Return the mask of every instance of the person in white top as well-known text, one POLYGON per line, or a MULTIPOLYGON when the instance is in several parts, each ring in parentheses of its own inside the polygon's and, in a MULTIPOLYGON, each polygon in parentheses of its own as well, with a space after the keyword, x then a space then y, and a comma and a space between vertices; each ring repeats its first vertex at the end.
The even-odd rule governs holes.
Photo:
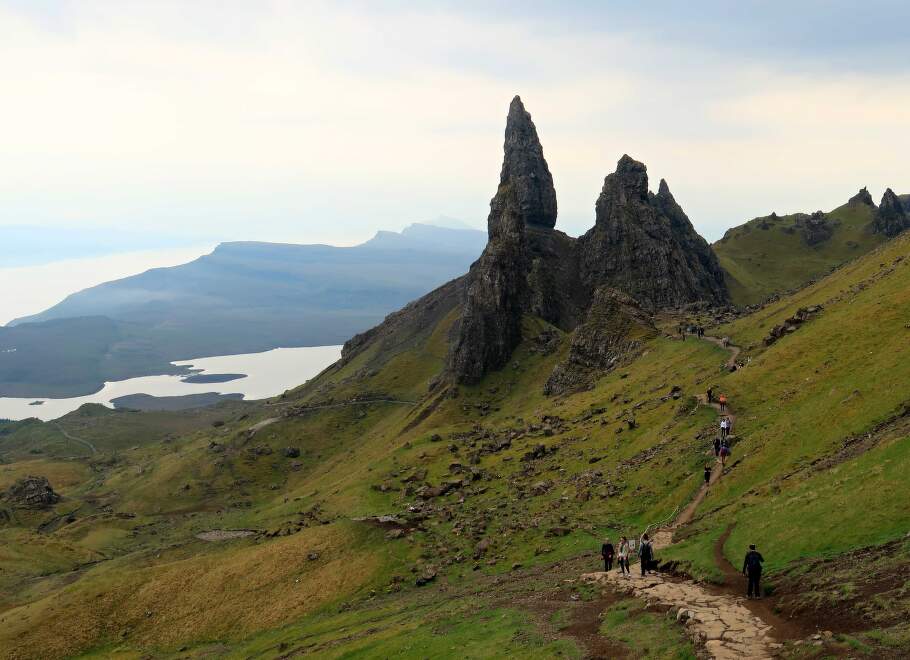
POLYGON ((629 555, 629 543, 626 537, 622 536, 619 544, 618 557, 619 566, 621 574, 630 574, 628 557, 629 555))

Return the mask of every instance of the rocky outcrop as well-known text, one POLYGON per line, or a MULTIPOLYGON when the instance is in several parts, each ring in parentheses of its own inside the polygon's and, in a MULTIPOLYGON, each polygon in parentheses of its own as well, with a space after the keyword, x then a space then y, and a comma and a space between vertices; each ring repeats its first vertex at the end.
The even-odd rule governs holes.
POLYGON ((910 215, 904 207, 900 199, 889 187, 884 194, 873 221, 873 231, 888 237, 893 237, 910 227, 910 215))
POLYGON ((852 197, 848 200, 848 204, 861 204, 875 207, 874 202, 866 187, 861 188, 857 194, 852 197))
POLYGON ((818 245, 830 239, 833 234, 834 226, 830 221, 825 213, 819 210, 809 215, 800 214, 796 219, 795 223, 798 228, 803 239, 807 245, 812 246, 818 245))
POLYGON ((579 239, 581 279, 591 290, 608 285, 628 294, 644 305, 654 309, 680 306, 701 301, 714 304, 725 303, 728 297, 721 268, 706 241, 696 233, 688 218, 673 198, 665 181, 661 181, 657 196, 648 191, 648 177, 645 165, 624 154, 615 172, 607 176, 597 202, 595 227, 579 239))
POLYGON ((657 334, 651 315, 644 311, 636 301, 619 291, 604 286, 596 291, 583 323, 574 330, 569 354, 566 360, 557 365, 545 385, 544 392, 549 395, 589 389, 594 385, 596 377, 638 356, 643 342, 657 334))
POLYGON ((50 507, 58 502, 60 498, 51 487, 47 478, 40 476, 28 476, 18 480, 5 492, 4 499, 14 506, 37 509, 50 507))

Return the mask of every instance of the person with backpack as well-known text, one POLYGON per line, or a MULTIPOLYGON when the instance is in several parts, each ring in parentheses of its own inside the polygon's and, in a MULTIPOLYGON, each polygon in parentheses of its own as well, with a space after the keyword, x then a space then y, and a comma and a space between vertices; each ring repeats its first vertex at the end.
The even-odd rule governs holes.
POLYGON ((750 544, 749 549, 745 556, 742 573, 748 577, 747 598, 752 599, 761 599, 760 581, 762 570, 763 557, 756 549, 755 544, 750 544))
POLYGON ((618 559, 620 574, 630 574, 629 565, 629 543, 626 537, 622 536, 620 540, 618 555, 618 559))
POLYGON ((614 558, 614 547, 610 540, 606 539, 602 545, 601 554, 604 561, 604 572, 611 571, 614 558))
POLYGON ((704 470, 704 478, 705 484, 707 487, 710 483, 711 475, 711 468, 710 464, 706 464, 704 470))
POLYGON ((653 549, 651 543, 647 534, 643 534, 638 553, 641 569, 641 575, 645 576, 649 571, 653 571, 651 565, 653 561, 653 549))
POLYGON ((719 458, 721 446, 721 439, 716 436, 713 441, 713 443, 715 458, 719 458))

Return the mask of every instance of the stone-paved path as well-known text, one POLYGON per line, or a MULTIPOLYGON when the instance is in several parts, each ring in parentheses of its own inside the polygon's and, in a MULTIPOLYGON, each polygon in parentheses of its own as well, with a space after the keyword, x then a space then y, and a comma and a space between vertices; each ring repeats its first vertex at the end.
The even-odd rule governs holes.
POLYGON ((588 573, 581 576, 582 581, 604 585, 612 590, 635 596, 649 603, 668 607, 676 613, 677 620, 685 624, 691 637, 703 643, 705 648, 712 657, 718 660, 770 660, 781 645, 770 638, 771 627, 749 611, 744 603, 744 598, 725 594, 715 595, 694 582, 669 579, 660 575, 652 574, 642 577, 633 568, 632 574, 624 576, 617 571, 588 573))

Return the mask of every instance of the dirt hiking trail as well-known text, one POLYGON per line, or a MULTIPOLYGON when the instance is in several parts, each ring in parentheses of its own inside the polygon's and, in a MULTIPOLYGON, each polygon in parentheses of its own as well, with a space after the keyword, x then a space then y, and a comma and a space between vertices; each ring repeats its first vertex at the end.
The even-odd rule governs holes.
MULTIPOLYGON (((728 586, 722 589, 712 588, 695 582, 655 574, 641 575, 639 566, 634 567, 632 573, 624 575, 617 571, 588 573, 581 576, 582 580, 608 587, 612 590, 633 595, 651 604, 670 608, 675 613, 678 621, 686 626, 690 636, 717 660, 747 659, 760 660, 773 658, 782 644, 774 639, 774 627, 767 622, 780 623, 768 607, 759 607, 757 601, 749 601, 735 592, 741 579, 736 570, 723 555, 723 545, 731 530, 732 525, 719 540, 714 550, 715 560, 725 576, 728 586)), ((703 483, 697 493, 672 522, 652 534, 652 542, 656 551, 672 544, 674 531, 692 520, 696 511, 711 487, 722 478, 724 469, 719 457, 713 466, 709 483, 703 483)), ((735 364, 741 349, 716 337, 706 336, 700 338, 725 348, 731 354, 725 365, 728 369, 735 364)), ((729 406, 722 413, 718 403, 708 402, 704 394, 698 397, 700 405, 709 405, 735 423, 735 416, 729 406)))

